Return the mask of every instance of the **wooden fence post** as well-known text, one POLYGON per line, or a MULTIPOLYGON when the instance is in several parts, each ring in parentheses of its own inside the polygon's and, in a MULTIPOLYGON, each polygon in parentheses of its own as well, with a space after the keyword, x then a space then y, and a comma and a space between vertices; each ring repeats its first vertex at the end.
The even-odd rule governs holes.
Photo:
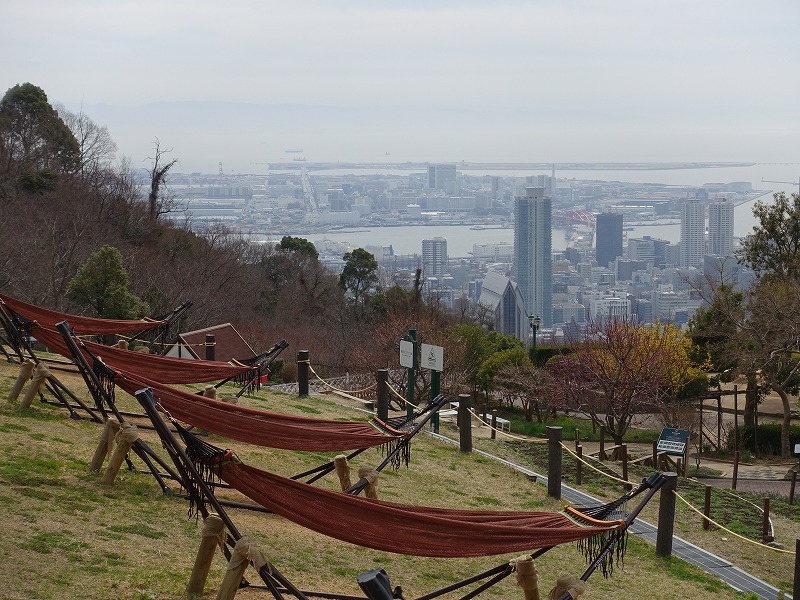
POLYGON ((794 499, 796 482, 797 478, 797 470, 793 470, 792 473, 790 489, 789 500, 789 504, 792 505, 794 504, 794 499))
POLYGON ((548 495, 556 499, 561 499, 561 489, 562 467, 563 450, 561 445, 563 433, 562 427, 554 426, 547 426, 548 438, 548 495))
POLYGON ((766 544, 770 542, 774 541, 774 537, 770 533, 770 520, 769 516, 770 512, 770 497, 765 497, 763 501, 763 510, 762 533, 762 542, 766 544))
POLYGON ((582 445, 578 445, 576 449, 577 458, 576 463, 576 485, 582 485, 582 465, 583 449, 582 445))
POLYGON ((309 350, 301 350, 297 352, 297 366, 298 388, 298 395, 302 397, 309 395, 309 350))
POLYGON ((490 435, 492 440, 496 440, 497 417, 497 409, 492 409, 491 418, 491 433, 490 435))
POLYGON ((676 500, 675 493, 677 486, 677 473, 672 472, 664 473, 666 480, 660 492, 658 522, 656 546, 656 553, 658 556, 667 557, 671 556, 672 552, 676 500))
POLYGON ((215 339, 215 334, 205 334, 205 359, 211 361, 216 361, 216 356, 215 348, 216 344, 215 339))
MULTIPOLYGON (((622 477, 626 482, 628 479, 628 459, 627 444, 621 444, 619 449, 622 455, 622 477)), ((625 489, 629 491, 633 487, 629 484, 624 484, 625 489)))
POLYGON ((388 369, 377 369, 376 376, 377 411, 376 415, 378 419, 385 422, 388 418, 389 393, 388 384, 388 369))
POLYGON ((793 598, 800 599, 800 539, 796 539, 795 560, 794 578, 793 589, 793 598))
POLYGON ((606 459, 605 448, 605 437, 606 429, 605 425, 601 425, 600 428, 599 439, 600 437, 599 444, 599 451, 598 458, 601 462, 606 459))
POLYGON ((473 448, 472 437, 471 400, 470 394, 459 394, 458 401, 459 402, 457 416, 459 431, 460 451, 465 452, 471 452, 473 448))
POLYGON ((736 451, 734 455, 734 460, 732 480, 732 489, 735 490, 737 489, 738 470, 740 457, 740 452, 736 451))
MULTIPOLYGON (((703 513, 705 517, 710 517, 711 491, 711 486, 707 485, 706 484, 705 489, 704 509, 703 513)), ((703 530, 710 530, 710 523, 707 519, 703 519, 703 530)))
POLYGON ((225 542, 224 520, 215 513, 211 513, 206 517, 201 534, 201 541, 189 581, 186 590, 186 596, 190 596, 203 593, 209 570, 217 547, 225 542))

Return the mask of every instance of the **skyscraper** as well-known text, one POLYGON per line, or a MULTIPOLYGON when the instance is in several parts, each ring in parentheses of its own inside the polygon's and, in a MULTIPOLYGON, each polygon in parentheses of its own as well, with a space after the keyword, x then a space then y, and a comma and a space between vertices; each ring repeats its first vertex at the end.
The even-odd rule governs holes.
POLYGON ((734 208, 733 204, 723 199, 724 200, 712 202, 709 206, 709 223, 708 227, 709 235, 709 254, 724 257, 730 256, 733 251, 734 225, 734 208))
POLYGON ((596 260, 599 266, 608 267, 609 263, 619 257, 623 255, 623 215, 618 213, 603 213, 596 216, 596 260))
POLYGON ((698 267, 702 265, 705 252, 705 205, 697 198, 686 200, 682 206, 681 219, 680 259, 682 267, 698 267))
POLYGON ((514 252, 513 273, 525 301, 526 310, 529 315, 539 316, 543 327, 548 328, 552 326, 552 211, 551 198, 544 196, 544 187, 526 187, 526 194, 515 198, 514 252))
POLYGON ((422 260, 423 272, 426 277, 440 277, 446 274, 448 257, 447 250, 447 242, 446 238, 440 237, 435 237, 431 239, 423 239, 422 244, 422 260))

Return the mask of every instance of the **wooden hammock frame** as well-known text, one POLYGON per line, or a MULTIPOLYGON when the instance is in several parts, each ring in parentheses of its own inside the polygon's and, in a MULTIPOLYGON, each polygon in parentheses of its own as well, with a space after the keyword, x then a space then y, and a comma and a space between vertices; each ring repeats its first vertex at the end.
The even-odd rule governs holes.
MULTIPOLYGON (((225 551, 226 558, 230 556, 230 550, 241 535, 223 507, 199 472, 176 437, 159 414, 152 391, 148 388, 136 391, 135 396, 153 422, 165 448, 175 463, 176 467, 195 482, 201 496, 196 509, 205 518, 209 513, 207 503, 220 516, 228 532, 225 551)), ((483 572, 433 591, 417 598, 417 600, 430 600, 477 583, 475 588, 465 593, 459 600, 469 600, 502 580, 514 572, 514 568, 506 562, 483 572)), ((265 586, 255 586, 243 579, 242 585, 249 587, 263 587, 271 592, 276 599, 282 600, 284 594, 290 594, 301 600, 313 595, 338 600, 351 600, 362 597, 326 592, 297 590, 270 562, 258 570, 265 586)), ((644 494, 636 506, 624 519, 626 530, 657 491, 664 485, 665 477, 656 471, 622 498, 626 500, 644 494)), ((616 535, 611 537, 579 579, 585 581, 602 564, 604 559, 613 549, 618 539, 616 535)), ((533 560, 556 546, 538 548, 529 555, 533 560)), ((571 596, 566 592, 558 600, 569 600, 571 596)))
MULTIPOLYGON (((148 416, 132 413, 124 413, 118 410, 114 399, 104 387, 93 367, 87 362, 66 322, 61 322, 56 326, 64 341, 95 402, 97 409, 107 418, 105 406, 111 410, 117 419, 123 422, 125 416, 141 417, 148 416)), ((386 457, 374 470, 379 472, 390 464, 397 464, 399 455, 410 441, 448 400, 443 394, 428 403, 420 412, 415 412, 411 419, 415 423, 404 441, 388 451, 386 457)), ((335 461, 329 461, 319 466, 295 475, 291 479, 300 480, 307 478, 305 483, 312 483, 335 470, 335 461)), ((164 491, 169 491, 162 478, 169 476, 187 490, 189 481, 180 476, 180 472, 165 468, 167 476, 155 470, 148 464, 150 471, 155 477, 164 491)), ((347 489, 347 493, 358 494, 364 490, 368 483, 367 478, 361 478, 347 489)), ((260 505, 223 501, 233 507, 264 511, 260 505)), ((359 448, 347 455, 348 461, 362 453, 366 448, 359 448)), ((150 423, 144 427, 157 429, 157 424, 152 422, 152 417, 150 423)), ((94 357, 96 364, 102 368, 102 361, 94 357)), ((404 416, 397 419, 406 423, 409 418, 404 416)), ((389 425, 401 425, 390 420, 389 425)), ((87 354, 93 356, 91 352, 84 348, 87 354)), ((97 417, 99 423, 104 420, 97 417)), ((108 369, 111 374, 114 369, 108 369)))

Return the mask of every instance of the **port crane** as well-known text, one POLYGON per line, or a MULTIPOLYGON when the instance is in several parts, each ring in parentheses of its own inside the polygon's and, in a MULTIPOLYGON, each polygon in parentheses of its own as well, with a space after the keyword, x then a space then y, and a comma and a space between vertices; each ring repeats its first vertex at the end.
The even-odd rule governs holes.
POLYGON ((770 183, 777 183, 791 185, 798 186, 798 192, 800 192, 800 179, 799 177, 797 181, 788 182, 784 181, 779 181, 767 180, 762 177, 761 181, 763 182, 770 183))

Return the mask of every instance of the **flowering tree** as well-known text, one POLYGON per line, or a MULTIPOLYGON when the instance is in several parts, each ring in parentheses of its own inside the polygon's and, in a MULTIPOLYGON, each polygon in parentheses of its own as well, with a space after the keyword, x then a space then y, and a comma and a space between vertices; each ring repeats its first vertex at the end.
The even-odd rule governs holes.
POLYGON ((692 383, 705 378, 705 369, 692 363, 689 352, 691 341, 672 325, 654 324, 643 326, 630 321, 617 320, 591 322, 586 340, 574 342, 568 353, 554 358, 548 366, 554 379, 553 390, 554 401, 562 408, 574 410, 586 414, 596 425, 604 425, 617 445, 621 442, 635 415, 660 411, 670 403, 677 402, 692 383))

